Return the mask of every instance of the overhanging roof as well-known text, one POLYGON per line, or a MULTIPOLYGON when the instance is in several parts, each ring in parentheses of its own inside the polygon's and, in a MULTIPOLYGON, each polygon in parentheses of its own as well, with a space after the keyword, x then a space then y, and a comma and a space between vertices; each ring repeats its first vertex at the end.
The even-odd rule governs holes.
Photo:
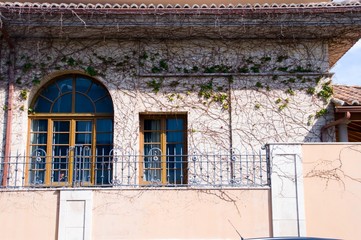
POLYGON ((111 4, 35 3, 0 3, 0 16, 3 26, 2 31, 12 38, 88 38, 92 39, 117 38, 121 39, 158 38, 176 39, 185 38, 241 39, 276 39, 294 41, 301 39, 320 39, 329 43, 330 65, 332 66, 361 36, 361 4, 357 2, 351 3, 342 3, 278 4, 199 5, 179 5, 111 4))

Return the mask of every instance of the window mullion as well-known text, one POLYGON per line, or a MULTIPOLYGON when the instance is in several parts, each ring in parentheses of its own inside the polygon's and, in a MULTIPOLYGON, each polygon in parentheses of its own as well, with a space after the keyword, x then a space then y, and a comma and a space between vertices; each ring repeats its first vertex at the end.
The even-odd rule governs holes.
POLYGON ((164 117, 161 121, 161 149, 162 153, 161 162, 161 172, 162 176, 161 177, 162 183, 167 183, 167 173, 166 160, 167 156, 166 147, 167 142, 166 135, 166 120, 164 117))
POLYGON ((74 164, 75 152, 75 133, 76 129, 75 128, 76 121, 77 120, 73 119, 71 120, 70 121, 69 138, 69 142, 68 161, 68 170, 69 180, 68 178, 69 183, 71 183, 73 182, 74 174, 74 170, 75 162, 74 164))
POLYGON ((90 182, 92 183, 96 183, 95 174, 95 167, 97 159, 96 152, 99 156, 100 153, 97 153, 96 150, 96 123, 97 123, 96 119, 93 119, 92 122, 92 130, 91 137, 92 135, 91 146, 91 160, 90 158, 91 164, 91 178, 90 182))
POLYGON ((51 180, 53 161, 53 155, 52 151, 53 139, 53 120, 51 119, 47 119, 48 123, 47 130, 47 142, 46 155, 47 153, 46 160, 46 169, 45 184, 51 184, 51 180))

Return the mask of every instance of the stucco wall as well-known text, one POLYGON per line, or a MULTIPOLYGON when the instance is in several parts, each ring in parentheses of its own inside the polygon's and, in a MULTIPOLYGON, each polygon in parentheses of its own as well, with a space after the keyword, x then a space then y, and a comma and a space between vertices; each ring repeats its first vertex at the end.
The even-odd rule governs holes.
MULTIPOLYGON (((85 213, 92 218, 90 233, 93 240, 106 239, 239 239, 237 231, 244 237, 267 236, 271 233, 270 227, 269 190, 265 189, 251 190, 231 189, 227 190, 155 189, 142 189, 102 190, 92 190, 90 201, 92 201, 92 213, 85 213)), ((4 191, 0 193, 0 221, 1 239, 8 240, 33 239, 45 240, 58 239, 59 210, 66 217, 72 216, 74 209, 69 208, 64 212, 59 205, 59 191, 47 190, 23 191, 4 191)), ((80 193, 84 190, 63 190, 71 194, 80 193)))
POLYGON ((59 195, 58 191, 2 191, 0 194, 0 238, 4 240, 38 239, 48 240, 57 239, 58 211, 59 195))
MULTIPOLYGON (((303 41, 281 42, 273 40, 212 40, 208 39, 178 40, 93 40, 22 40, 18 39, 14 42, 16 54, 15 99, 14 110, 12 152, 24 152, 27 144, 27 126, 28 110, 36 92, 54 76, 73 72, 93 75, 107 87, 113 99, 115 120, 114 141, 116 147, 129 150, 138 151, 139 112, 187 112, 188 120, 188 149, 206 150, 237 148, 244 146, 258 150, 260 146, 268 142, 288 142, 319 141, 320 127, 328 120, 332 119, 332 114, 316 116, 320 110, 327 108, 327 104, 317 95, 322 89, 322 85, 331 79, 321 76, 328 71, 328 60, 327 43, 320 41, 303 41)), ((6 80, 7 64, 1 64, 1 71, 6 80)), ((5 50, 1 56, 3 63, 9 57, 5 50)), ((6 99, 5 92, 1 91, 0 99, 6 99)))
POLYGON ((348 240, 361 239, 361 228, 358 226, 361 221, 361 209, 360 205, 361 197, 361 167, 360 163, 361 157, 361 145, 322 145, 314 144, 308 145, 306 144, 302 146, 303 156, 304 184, 307 234, 310 236, 316 236, 329 237, 348 240))
POLYGON ((93 216, 93 233, 94 239, 239 239, 237 231, 244 237, 266 236, 270 234, 269 197, 269 190, 191 190, 183 189, 145 190, 115 191, 95 191, 93 205, 94 209, 93 216))

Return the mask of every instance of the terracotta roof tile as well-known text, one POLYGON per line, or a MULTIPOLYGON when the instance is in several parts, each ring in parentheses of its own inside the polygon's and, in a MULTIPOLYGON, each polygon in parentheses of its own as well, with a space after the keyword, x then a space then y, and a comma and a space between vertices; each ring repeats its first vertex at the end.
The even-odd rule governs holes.
POLYGON ((334 97, 333 102, 337 105, 361 105, 361 86, 355 86, 337 85, 333 85, 333 94, 334 92, 333 99, 334 97))

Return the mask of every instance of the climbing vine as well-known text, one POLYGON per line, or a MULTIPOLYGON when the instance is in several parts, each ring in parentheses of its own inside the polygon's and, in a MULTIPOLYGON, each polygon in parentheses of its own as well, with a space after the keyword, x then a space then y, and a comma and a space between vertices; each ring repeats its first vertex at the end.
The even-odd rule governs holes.
POLYGON ((258 41, 245 44, 231 40, 225 41, 214 40, 174 41, 159 42, 155 40, 147 43, 140 41, 121 41, 116 43, 109 40, 103 42, 93 41, 77 42, 72 40, 46 42, 42 45, 31 41, 26 43, 41 54, 36 54, 28 48, 19 49, 22 55, 17 62, 16 83, 19 94, 18 109, 22 112, 31 114, 35 111, 26 102, 32 90, 43 84, 42 79, 53 72, 69 70, 80 72, 98 78, 111 90, 116 108, 122 114, 116 114, 117 122, 121 122, 123 127, 115 128, 116 138, 136 143, 137 120, 132 113, 145 111, 164 112, 188 111, 189 115, 189 144, 202 142, 206 145, 216 142, 219 146, 229 147, 228 139, 258 146, 270 141, 278 141, 290 139, 294 141, 304 140, 305 136, 311 141, 318 139, 318 132, 310 133, 310 128, 314 122, 328 116, 327 104, 332 94, 332 85, 325 72, 326 66, 322 55, 313 59, 309 53, 321 51, 323 45, 316 42, 301 45, 293 44, 280 48, 277 43, 262 44, 258 41), (223 46, 222 52, 212 46, 223 46), (286 130, 286 125, 292 126, 292 130, 286 130), (240 51, 247 47, 253 51, 240 51))

